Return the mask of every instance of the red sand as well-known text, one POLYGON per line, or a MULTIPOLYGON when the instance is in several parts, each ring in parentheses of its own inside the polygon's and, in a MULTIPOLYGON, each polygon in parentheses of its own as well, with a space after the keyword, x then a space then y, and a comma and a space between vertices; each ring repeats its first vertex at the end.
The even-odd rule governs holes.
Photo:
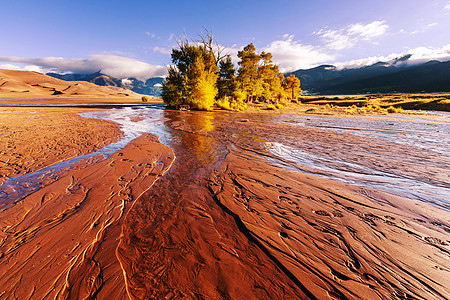
POLYGON ((14 205, 2 210, 0 214, 1 241, 0 282, 1 289, 0 296, 8 298, 13 295, 19 299, 42 298, 84 299, 95 295, 107 298, 116 295, 123 297, 126 293, 122 266, 115 253, 121 234, 121 224, 124 215, 140 195, 148 189, 159 176, 163 175, 170 166, 174 158, 172 151, 167 147, 155 141, 152 136, 142 136, 106 160, 98 162, 94 159, 73 169, 46 183, 44 187, 14 205))
POLYGON ((10 70, 0 69, 0 97, 43 97, 47 98, 51 97, 55 98, 68 97, 110 97, 116 97, 126 101, 127 98, 137 100, 142 96, 127 89, 111 86, 99 86, 90 82, 78 81, 68 81, 62 80, 36 72, 10 70))
MULTIPOLYGON (((187 155, 195 155, 199 160, 216 141, 233 141, 225 160, 215 168, 194 172, 186 179, 179 170, 189 171, 189 162, 180 156, 175 161, 176 166, 164 175, 175 159, 173 151, 150 135, 144 135, 105 160, 92 159, 44 183, 44 187, 21 201, 0 211, 0 299, 59 298, 137 299, 164 298, 247 299, 331 298, 372 299, 405 298, 450 299, 450 249, 449 242, 450 222, 448 213, 430 205, 391 195, 374 189, 355 186, 285 169, 269 162, 264 157, 271 156, 258 141, 234 136, 242 128, 243 124, 219 119, 207 124, 186 122, 188 114, 180 115, 180 121, 174 125, 191 138, 180 142, 185 146, 187 155)), ((256 135, 272 140, 297 139, 337 156, 354 155, 364 150, 367 164, 389 165, 390 157, 380 153, 402 154, 394 146, 374 140, 345 136, 325 130, 304 131, 287 125, 247 122, 247 136, 256 135)), ((53 162, 60 152, 46 142, 38 142, 27 147, 18 147, 15 155, 30 158, 26 168, 20 169, 19 174, 53 162), (50 156, 30 156, 37 147, 44 147, 50 156)), ((35 136, 31 128, 44 126, 53 137, 64 132, 62 140, 72 141, 62 149, 78 149, 78 141, 87 142, 61 126, 51 126, 50 118, 42 118, 39 124, 22 130, 35 136)), ((439 166, 439 157, 435 157, 435 164, 426 170, 410 161, 397 167, 398 172, 418 177, 442 173, 437 179, 446 180, 448 173, 439 166)), ((92 134, 85 138, 93 143, 113 141, 118 133, 108 134, 110 123, 97 120, 98 136, 92 134)), ((0 123, 8 130, 3 141, 17 145, 26 134, 15 136, 17 130, 0 123)), ((65 116, 76 124, 80 117, 70 113, 65 116)), ((405 157, 416 150, 412 147, 405 147, 405 157)), ((95 150, 88 147, 78 151, 86 152, 95 150)))

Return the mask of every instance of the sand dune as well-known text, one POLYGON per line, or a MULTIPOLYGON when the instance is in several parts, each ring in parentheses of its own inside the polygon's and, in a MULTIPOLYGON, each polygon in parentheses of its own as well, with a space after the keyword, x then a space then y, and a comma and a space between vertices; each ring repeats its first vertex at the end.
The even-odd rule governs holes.
POLYGON ((0 97, 87 97, 113 97, 139 99, 140 95, 124 88, 104 86, 99 86, 92 83, 81 81, 73 81, 69 82, 36 72, 8 70, 0 69, 0 97))

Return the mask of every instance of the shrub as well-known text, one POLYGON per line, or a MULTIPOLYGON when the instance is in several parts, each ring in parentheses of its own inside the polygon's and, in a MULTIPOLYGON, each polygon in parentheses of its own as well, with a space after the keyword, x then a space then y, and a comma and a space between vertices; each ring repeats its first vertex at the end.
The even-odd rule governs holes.
POLYGON ((283 107, 283 105, 279 103, 276 103, 275 106, 277 109, 282 109, 283 107))
POLYGON ((348 107, 344 109, 344 112, 348 114, 353 114, 357 112, 357 108, 352 106, 350 107, 348 107))
POLYGON ((247 109, 247 105, 244 101, 238 100, 237 100, 232 102, 231 102, 230 106, 232 110, 241 111, 247 109))
POLYGON ((266 107, 267 110, 276 110, 277 109, 275 105, 271 104, 268 104, 266 107))
POLYGON ((404 110, 400 107, 398 108, 391 106, 390 105, 387 109, 387 112, 390 113, 402 113, 403 111, 404 110))
POLYGON ((222 109, 229 110, 242 111, 246 109, 247 109, 247 105, 244 101, 236 100, 230 102, 226 96, 225 98, 223 98, 216 100, 216 106, 222 109))
POLYGON ((142 98, 142 102, 148 102, 150 99, 150 97, 146 95, 142 96, 141 100, 142 98))
POLYGON ((229 110, 231 110, 230 103, 227 98, 223 98, 216 100, 216 101, 215 105, 222 109, 229 110))
POLYGON ((379 105, 375 104, 374 103, 373 108, 374 110, 378 111, 382 111, 383 110, 379 105))

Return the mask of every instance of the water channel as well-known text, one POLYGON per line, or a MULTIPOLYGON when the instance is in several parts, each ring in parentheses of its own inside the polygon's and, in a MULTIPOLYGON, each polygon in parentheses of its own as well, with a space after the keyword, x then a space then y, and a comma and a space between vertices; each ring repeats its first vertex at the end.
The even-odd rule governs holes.
MULTIPOLYGON (((352 184, 380 189, 386 192, 417 200, 431 203, 450 211, 450 113, 440 113, 431 118, 425 118, 419 115, 374 116, 362 118, 348 118, 329 116, 291 115, 255 115, 247 114, 243 116, 254 123, 285 124, 302 128, 316 128, 360 136, 371 140, 377 139, 385 143, 415 147, 438 157, 443 176, 444 180, 435 181, 431 178, 420 179, 396 173, 395 169, 376 169, 357 160, 334 156, 315 150, 311 147, 305 147, 300 139, 291 136, 289 145, 280 140, 268 140, 263 136, 251 138, 258 139, 273 156, 268 159, 272 162, 279 163, 285 167, 352 184), (283 161, 293 162, 288 165, 277 160, 277 156, 283 161)), ((161 104, 119 108, 82 113, 84 117, 108 120, 119 123, 123 132, 123 138, 118 142, 112 144, 97 152, 74 158, 35 172, 7 180, 0 188, 0 202, 13 202, 38 189, 43 179, 63 171, 82 160, 98 155, 107 156, 122 148, 133 139, 144 133, 151 133, 157 135, 160 141, 174 150, 177 159, 172 169, 182 170, 182 178, 189 181, 198 170, 210 170, 224 160, 228 152, 229 147, 233 147, 233 139, 227 139, 226 143, 207 133, 217 130, 215 124, 221 120, 238 118, 223 112, 184 112, 165 110, 161 104)), ((250 138, 246 133, 246 125, 242 125, 239 135, 233 134, 237 138, 250 138)), ((422 164, 422 157, 409 157, 418 165, 422 164)), ((391 164, 403 163, 392 157, 391 164)))

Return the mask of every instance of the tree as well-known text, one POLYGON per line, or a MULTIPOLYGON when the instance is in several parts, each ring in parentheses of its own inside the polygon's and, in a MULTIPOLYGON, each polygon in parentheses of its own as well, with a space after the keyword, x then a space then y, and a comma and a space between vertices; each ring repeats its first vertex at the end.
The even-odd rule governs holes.
POLYGON ((242 109, 246 107, 245 101, 261 100, 277 102, 285 98, 285 91, 289 91, 294 99, 299 90, 299 81, 295 77, 284 79, 277 66, 272 62, 272 53, 264 52, 257 54, 253 44, 248 45, 238 52, 239 66, 237 77, 230 55, 222 56, 223 47, 214 42, 212 34, 206 31, 199 42, 188 43, 187 39, 180 39, 177 49, 173 49, 171 54, 173 65, 168 70, 168 75, 162 86, 162 97, 167 106, 176 107, 186 104, 195 109, 210 110, 216 101, 220 107, 242 109))
POLYGON ((231 57, 228 55, 219 62, 219 77, 217 82, 218 94, 218 98, 221 99, 227 97, 231 98, 235 97, 238 89, 235 73, 234 65, 233 65, 231 57))
POLYGON ((279 70, 278 66, 273 63, 272 58, 272 54, 267 52, 262 52, 260 55, 261 60, 260 64, 258 68, 258 77, 262 84, 262 95, 266 101, 276 99, 276 103, 281 99, 282 93, 281 81, 278 75, 279 74, 279 70))
POLYGON ((244 47, 243 51, 239 51, 237 55, 240 59, 239 64, 238 76, 239 88, 244 92, 246 96, 248 101, 252 98, 260 93, 262 88, 261 83, 258 79, 258 65, 260 58, 260 56, 256 54, 254 45, 252 43, 244 47))
POLYGON ((176 67, 172 66, 168 68, 168 75, 165 80, 162 84, 162 89, 161 96, 165 104, 170 107, 176 108, 181 105, 185 104, 185 87, 184 89, 185 81, 183 75, 176 67))
POLYGON ((217 75, 214 68, 205 66, 204 59, 202 56, 198 56, 192 65, 189 66, 186 79, 187 97, 187 102, 191 107, 202 110, 210 110, 214 104, 217 93, 217 89, 216 85, 217 79, 217 75))
POLYGON ((170 107, 178 107, 184 104, 191 105, 192 108, 209 110, 212 108, 217 91, 216 85, 218 69, 216 61, 216 56, 213 51, 212 36, 207 32, 209 38, 202 38, 204 42, 199 42, 191 44, 186 40, 180 40, 178 44, 178 49, 172 49, 171 57, 174 65, 168 69, 168 75, 162 86, 162 96, 164 103, 170 107))
POLYGON ((248 44, 243 50, 238 52, 238 56, 240 59, 237 80, 239 84, 239 87, 246 96, 248 102, 258 99, 264 99, 265 101, 269 101, 277 102, 284 98, 284 91, 282 88, 282 80, 279 74, 278 66, 273 63, 272 58, 272 54, 268 52, 263 52, 260 54, 255 53, 255 48, 253 44, 248 44))
POLYGON ((293 101, 297 99, 297 95, 301 92, 300 85, 300 80, 292 74, 286 78, 283 82, 283 88, 293 101))

